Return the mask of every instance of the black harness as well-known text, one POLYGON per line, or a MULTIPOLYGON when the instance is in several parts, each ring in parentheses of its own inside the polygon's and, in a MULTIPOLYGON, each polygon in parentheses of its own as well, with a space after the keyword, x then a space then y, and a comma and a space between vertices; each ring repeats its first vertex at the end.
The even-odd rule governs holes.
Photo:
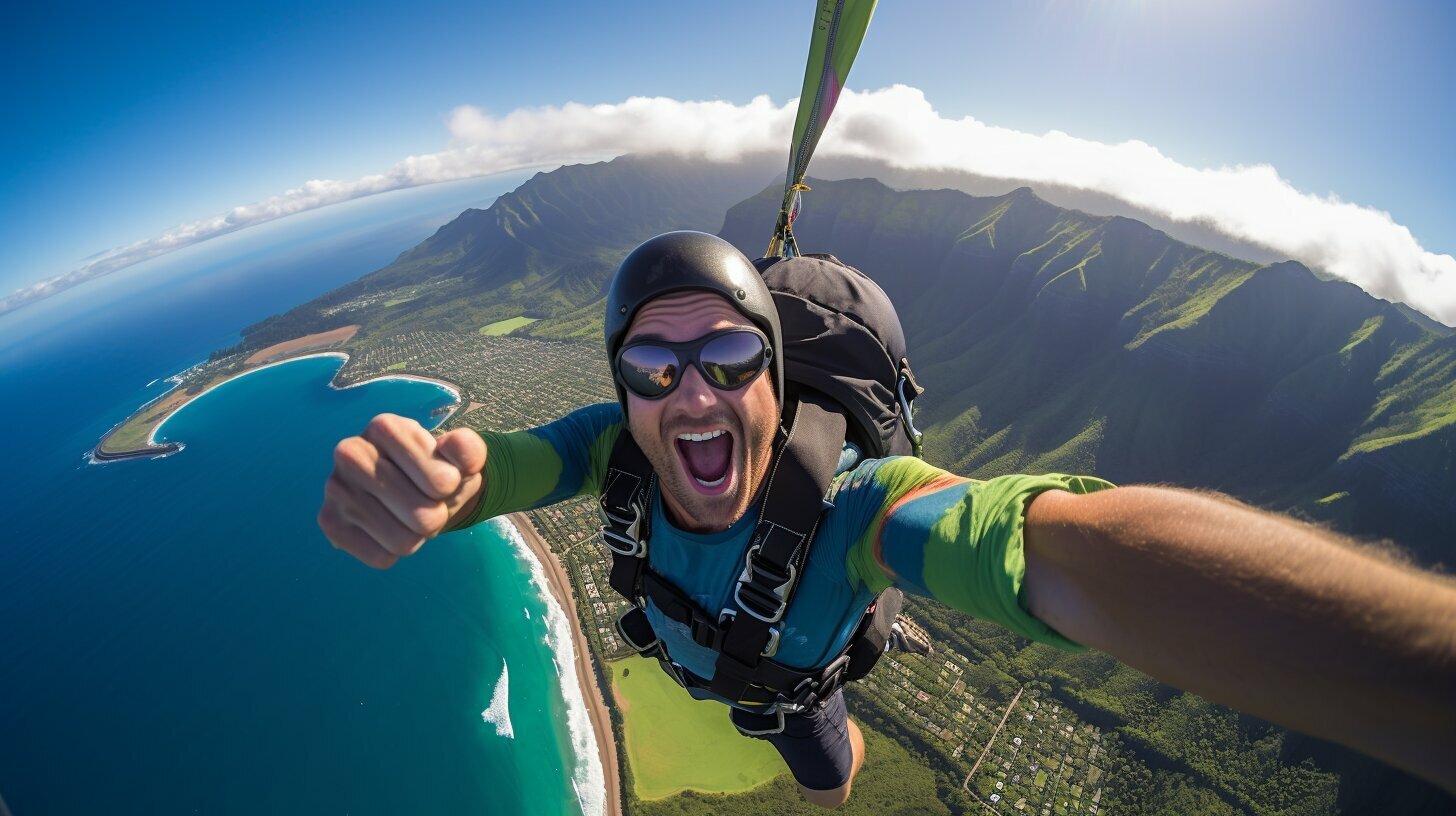
POLYGON ((765 498, 728 606, 714 614, 704 610, 689 596, 651 568, 648 543, 657 476, 628 431, 621 431, 611 454, 601 496, 602 540, 612 553, 611 586, 633 604, 615 623, 619 634, 629 646, 645 656, 657 658, 666 672, 683 687, 702 688, 728 700, 800 710, 824 701, 845 682, 865 676, 883 651, 902 599, 898 590, 888 589, 871 604, 845 650, 823 667, 804 671, 775 661, 782 621, 792 601, 823 513, 834 505, 826 499, 846 436, 846 418, 827 397, 805 390, 790 399, 765 487, 765 498), (694 642, 718 653, 713 680, 701 679, 671 659, 643 610, 649 598, 667 618, 686 626, 694 642))

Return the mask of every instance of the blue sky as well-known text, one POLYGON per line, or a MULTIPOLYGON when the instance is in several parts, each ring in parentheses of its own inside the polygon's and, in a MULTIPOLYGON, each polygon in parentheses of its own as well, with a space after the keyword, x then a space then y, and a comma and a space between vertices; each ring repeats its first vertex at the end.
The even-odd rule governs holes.
MULTIPOLYGON (((0 176, 0 293, 71 269, 90 255, 159 234, 172 226, 274 195, 312 178, 349 179, 385 170, 404 156, 442 151, 449 140, 446 117, 461 104, 501 117, 518 108, 578 102, 617 103, 637 94, 744 103, 761 93, 781 104, 799 91, 812 6, 810 2, 679 3, 344 3, 151 6, 140 10, 109 4, 20 8, 0 33, 5 157, 0 176)), ((1053 129, 1101 143, 1138 139, 1192 168, 1268 162, 1298 189, 1388 211, 1433 253, 1455 251, 1456 120, 1452 114, 1456 4, 1224 0, 915 2, 882 2, 848 84, 866 90, 902 83, 920 89, 939 114, 1037 134, 1053 129)))

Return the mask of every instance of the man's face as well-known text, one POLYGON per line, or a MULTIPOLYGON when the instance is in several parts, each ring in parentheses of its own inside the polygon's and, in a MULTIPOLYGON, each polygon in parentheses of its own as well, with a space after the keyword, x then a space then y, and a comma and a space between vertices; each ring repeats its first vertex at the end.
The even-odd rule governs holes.
MULTIPOLYGON (((746 513, 767 473, 779 414, 769 369, 747 385, 731 392, 707 384, 696 366, 688 366, 677 386, 663 398, 648 401, 627 390, 627 419, 630 432, 656 471, 670 519, 681 528, 699 533, 726 529, 746 513)), ((722 297, 707 291, 670 294, 650 301, 638 311, 623 341, 624 345, 640 338, 685 343, 721 329, 754 326, 722 297)))

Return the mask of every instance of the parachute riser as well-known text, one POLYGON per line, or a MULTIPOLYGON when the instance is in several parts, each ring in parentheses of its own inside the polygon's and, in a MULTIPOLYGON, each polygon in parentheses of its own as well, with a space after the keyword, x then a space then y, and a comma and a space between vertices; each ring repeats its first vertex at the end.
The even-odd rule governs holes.
POLYGON ((806 184, 796 183, 787 188, 773 236, 764 257, 797 257, 801 255, 793 231, 793 226, 802 208, 802 193, 812 190, 806 184))
POLYGON ((793 224, 799 212, 801 193, 810 189, 802 183, 812 155, 834 109, 846 78, 874 11, 875 0, 818 0, 814 28, 791 146, 783 200, 776 225, 764 257, 796 257, 801 255, 793 231, 793 224))

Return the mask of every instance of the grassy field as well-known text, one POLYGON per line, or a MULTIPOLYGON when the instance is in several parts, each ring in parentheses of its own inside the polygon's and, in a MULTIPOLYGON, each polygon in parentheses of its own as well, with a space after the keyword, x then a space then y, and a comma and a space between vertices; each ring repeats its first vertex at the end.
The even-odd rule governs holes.
POLYGON ((491 323, 479 329, 480 334, 491 336, 499 336, 507 334, 517 329, 531 324, 539 319, 520 316, 491 323))
POLYGON ((113 454, 150 448, 149 438, 162 419, 190 397, 181 387, 174 389, 136 412, 112 433, 105 437, 99 447, 101 452, 113 454))
POLYGON ((705 792, 742 792, 766 783, 787 771, 776 751, 766 742, 742 737, 730 724, 726 707, 715 702, 693 700, 653 662, 639 657, 610 663, 614 692, 623 710, 626 747, 637 797, 646 800, 660 799, 688 789, 705 792))
POLYGON ((101 446, 102 452, 113 453, 143 449, 148 445, 148 440, 155 423, 154 416, 149 412, 144 415, 136 415, 128 419, 126 423, 105 439, 101 446))
MULTIPOLYGON (((951 810, 939 800, 935 775, 924 760, 910 753, 893 739, 861 723, 866 745, 867 758, 848 801, 833 812, 837 816, 950 816, 951 810)), ((707 794, 687 792, 663 799, 644 801, 634 810, 641 816, 760 816, 767 813, 776 816, 823 816, 827 811, 810 804, 802 798, 791 776, 787 772, 752 790, 733 794, 707 794)), ((1039 809, 1013 810, 1009 808, 1003 812, 1009 816, 1037 816, 1039 809)), ((980 816, 981 811, 966 811, 980 816)))

